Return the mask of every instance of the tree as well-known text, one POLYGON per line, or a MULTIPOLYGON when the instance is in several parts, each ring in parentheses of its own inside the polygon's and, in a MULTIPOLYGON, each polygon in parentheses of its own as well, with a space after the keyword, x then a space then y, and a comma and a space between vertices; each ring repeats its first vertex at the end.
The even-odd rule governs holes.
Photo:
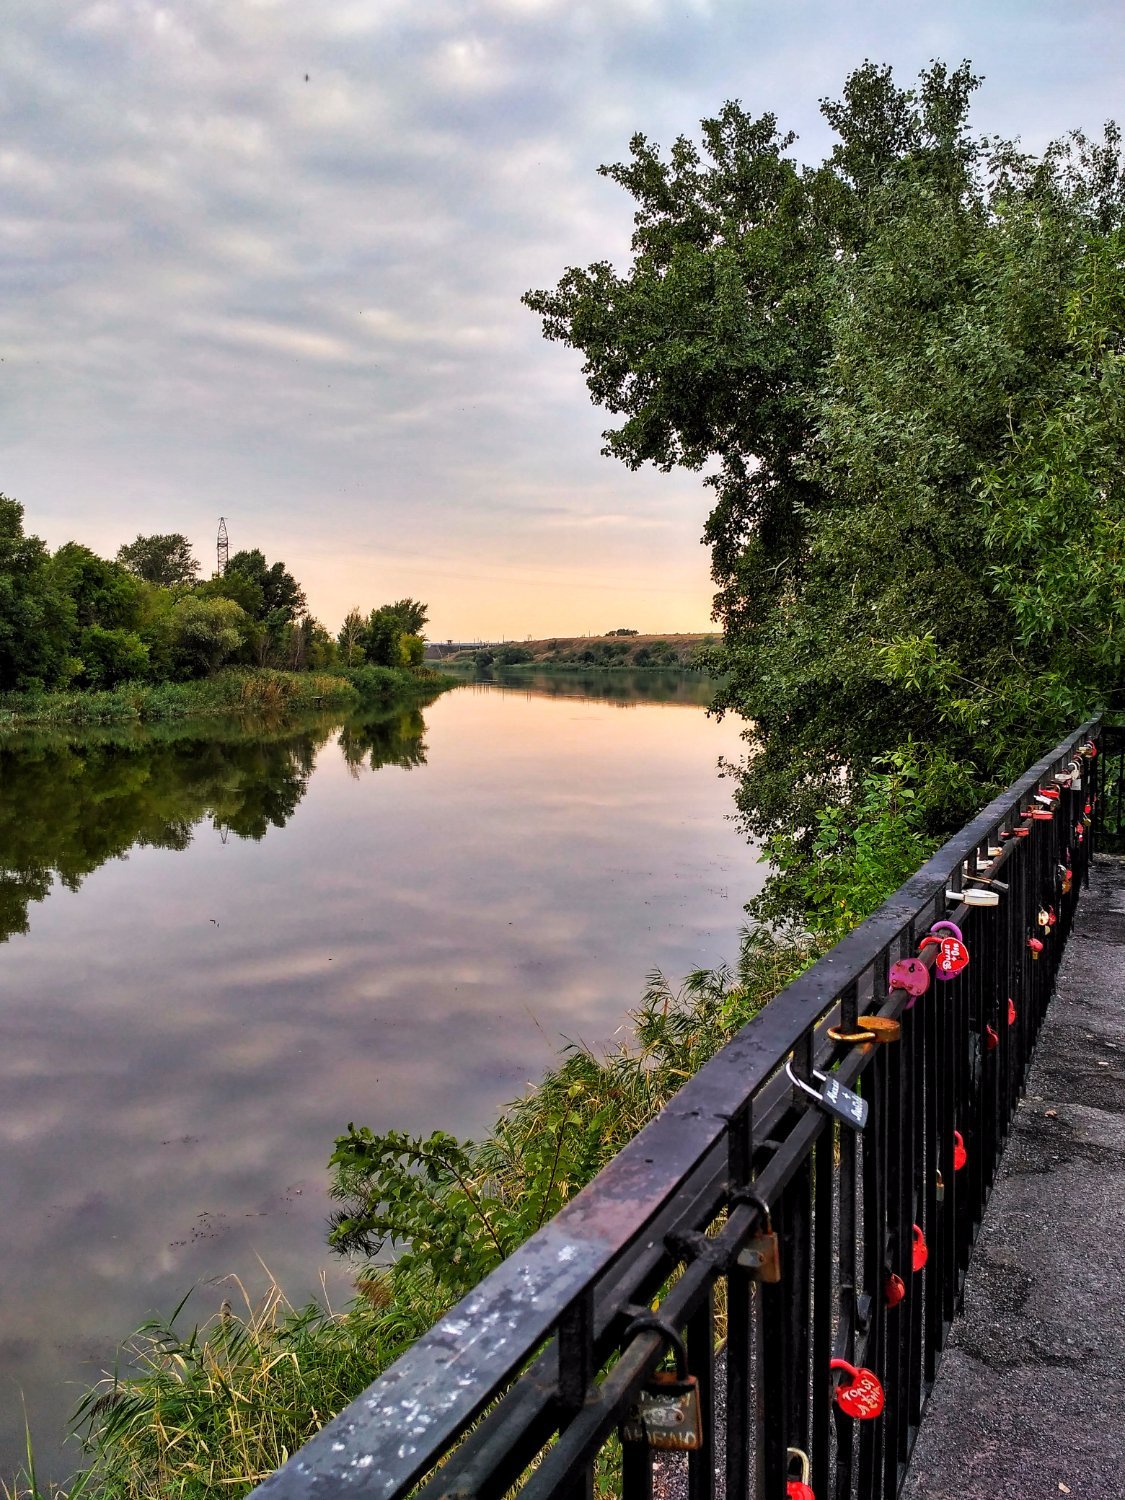
POLYGON ((278 625, 289 623, 305 612, 306 600, 303 590, 282 562, 269 565, 260 549, 239 551, 230 557, 223 578, 230 581, 228 587, 235 587, 233 574, 248 580, 260 589, 262 601, 255 616, 265 622, 272 616, 278 625))
POLYGON ((356 607, 347 612, 337 639, 344 665, 349 667, 359 665, 365 660, 363 642, 366 625, 366 620, 360 608, 356 607))
POLYGON ((421 636, 428 619, 428 608, 425 604, 408 597, 385 607, 398 618, 404 634, 421 636))
POLYGON ((210 675, 237 656, 247 639, 251 624, 245 612, 232 600, 220 598, 202 598, 191 593, 178 600, 168 617, 169 649, 174 672, 178 677, 193 678, 210 675))
POLYGON ((68 644, 75 625, 74 606, 51 572, 47 550, 40 538, 23 535, 23 506, 0 494, 0 691, 62 685, 70 675, 72 664, 68 659, 68 644))
POLYGON ((164 535, 138 535, 133 543, 121 545, 116 556, 117 562, 145 581, 167 587, 187 586, 193 583, 200 570, 200 565, 192 555, 191 545, 184 535, 176 533, 164 535))
POLYGON ((839 142, 820 166, 798 169, 772 115, 753 119, 734 103, 703 124, 703 149, 678 139, 666 161, 642 135, 633 137, 630 162, 601 169, 636 199, 632 266, 621 276, 606 262, 567 271, 555 289, 526 294, 547 335, 582 350, 591 397, 621 421, 605 433, 605 452, 636 466, 706 468, 715 503, 706 524, 725 640, 711 655, 712 671, 727 674, 715 705, 753 722, 736 798, 746 826, 780 858, 810 866, 825 810, 857 808, 869 795, 872 762, 899 754, 917 788, 907 816, 921 836, 959 826, 968 808, 1114 689, 1124 642, 1121 471, 1122 167, 1115 127, 1096 145, 1077 133, 1034 160, 1010 144, 975 139, 968 130, 968 104, 979 82, 967 67, 930 66, 915 91, 897 88, 888 69, 867 64, 847 78, 842 99, 821 104, 839 142), (1093 610, 1097 623, 1060 640, 1078 611, 1093 610), (1058 545, 1063 517, 1075 534, 1058 545))

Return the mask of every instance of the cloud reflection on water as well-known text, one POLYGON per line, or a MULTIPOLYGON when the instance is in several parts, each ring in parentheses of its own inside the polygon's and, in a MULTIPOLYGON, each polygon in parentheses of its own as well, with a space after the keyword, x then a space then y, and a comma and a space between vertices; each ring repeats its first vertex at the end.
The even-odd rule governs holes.
MULTIPOLYGON (((734 954, 742 901, 757 883, 753 855, 727 820, 729 792, 713 771, 719 754, 737 750, 735 730, 694 713, 583 703, 581 724, 566 698, 455 692, 426 709, 427 764, 386 764, 355 777, 324 725, 272 741, 155 747, 144 779, 124 749, 85 765, 92 801, 63 822, 69 858, 83 829, 112 849, 128 803, 97 795, 96 772, 112 787, 142 785, 146 837, 158 832, 158 807, 196 821, 187 848, 135 847, 84 874, 76 893, 56 885, 1 951, 6 977, 0 1079, 0 1193, 15 1206, 2 1222, 0 1457, 12 1468, 23 1433, 16 1386, 22 1386, 48 1471, 61 1419, 83 1382, 110 1362, 117 1341, 149 1313, 170 1308, 194 1280, 235 1272, 260 1286, 259 1254, 295 1298, 311 1293, 322 1265, 343 1291, 344 1267, 330 1264, 324 1241, 326 1162, 333 1136, 352 1118, 379 1128, 478 1130, 549 1063, 562 1036, 597 1042, 613 1034, 653 965, 674 976, 734 954), (273 769, 284 789, 271 800, 292 810, 260 838, 220 838, 211 804, 225 796, 222 822, 238 818, 231 786, 260 808, 272 803, 260 783, 273 769)), ((22 797, 21 858, 52 841, 34 834, 56 803, 22 797)), ((40 746, 22 789, 50 789, 50 751, 40 746)), ((7 749, 4 798, 21 790, 21 770, 7 749)), ((214 1288, 201 1294, 199 1316, 224 1295, 214 1288)), ((385 734, 374 757, 395 760, 385 734)))

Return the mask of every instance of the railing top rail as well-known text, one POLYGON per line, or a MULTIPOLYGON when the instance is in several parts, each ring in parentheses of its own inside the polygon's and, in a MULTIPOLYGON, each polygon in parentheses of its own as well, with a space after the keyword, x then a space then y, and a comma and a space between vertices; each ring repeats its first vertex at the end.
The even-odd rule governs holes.
POLYGON ((1097 730, 1100 714, 1083 724, 994 799, 876 911, 766 1005, 574 1199, 491 1274, 255 1492, 271 1498, 316 1495, 320 1481, 329 1481, 332 1495, 351 1491, 366 1498, 404 1493, 522 1367, 582 1295, 608 1271, 724 1138, 731 1122, 841 995, 865 976, 936 900, 943 908, 948 882, 1049 773, 1097 730))

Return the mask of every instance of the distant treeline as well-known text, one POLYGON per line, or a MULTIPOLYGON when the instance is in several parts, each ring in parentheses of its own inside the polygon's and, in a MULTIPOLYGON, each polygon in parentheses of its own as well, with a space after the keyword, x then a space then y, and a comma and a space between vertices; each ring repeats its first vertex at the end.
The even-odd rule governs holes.
POLYGON ((706 670, 705 649, 715 643, 715 637, 700 635, 641 636, 636 630, 613 630, 604 638, 588 637, 556 638, 467 649, 443 658, 451 664, 474 665, 481 668, 524 666, 558 669, 603 668, 657 668, 685 670, 706 670))
POLYGON ((258 548, 232 554, 222 574, 203 581, 188 539, 181 534, 137 536, 109 561, 78 542, 68 542, 52 554, 40 538, 24 534, 22 505, 0 494, 0 692, 108 690, 127 682, 160 683, 197 680, 232 666, 281 668, 293 671, 326 671, 370 665, 407 670, 421 665, 427 606, 408 598, 368 613, 352 609, 336 637, 307 612, 304 590, 282 561, 269 563, 258 548))

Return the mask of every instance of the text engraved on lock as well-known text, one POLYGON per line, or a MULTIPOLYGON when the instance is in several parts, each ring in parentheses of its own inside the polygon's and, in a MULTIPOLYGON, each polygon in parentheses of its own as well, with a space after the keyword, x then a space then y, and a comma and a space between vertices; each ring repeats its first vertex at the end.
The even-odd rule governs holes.
POLYGON ((819 1098, 828 1110, 857 1129, 863 1129, 866 1124, 869 1106, 867 1101, 832 1077, 825 1079, 819 1098))
POLYGON ((702 1444, 702 1423, 697 1377, 691 1376, 681 1379, 670 1372, 657 1372, 639 1394, 636 1403, 621 1426, 621 1436, 625 1441, 643 1442, 653 1449, 683 1451, 699 1449, 702 1444))

